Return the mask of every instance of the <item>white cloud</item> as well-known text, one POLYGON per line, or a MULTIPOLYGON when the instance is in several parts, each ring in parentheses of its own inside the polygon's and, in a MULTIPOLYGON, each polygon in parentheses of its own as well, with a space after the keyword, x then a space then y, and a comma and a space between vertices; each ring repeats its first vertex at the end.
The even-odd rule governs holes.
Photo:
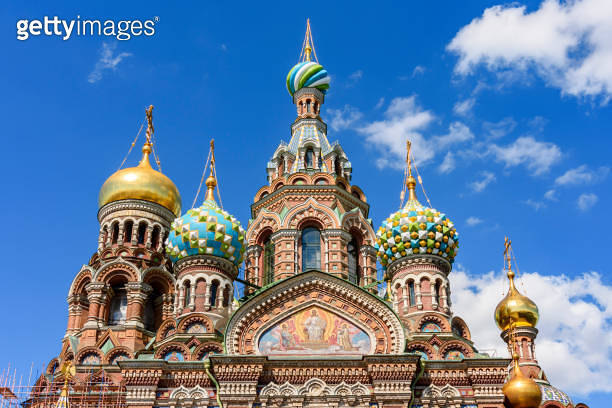
POLYGON ((438 168, 438 172, 445 174, 449 173, 453 171, 456 165, 454 155, 451 151, 448 151, 445 156, 442 162, 438 168))
POLYGON ((555 143, 537 141, 531 136, 518 137, 512 144, 503 147, 493 144, 489 146, 489 153, 493 155, 497 161, 503 162, 507 167, 511 167, 523 164, 537 176, 549 171, 550 167, 559 161, 562 155, 559 147, 555 143))
POLYGON ((461 122, 454 122, 449 125, 449 131, 446 135, 436 136, 432 140, 436 148, 440 149, 451 146, 456 146, 456 144, 468 141, 474 139, 474 136, 469 127, 461 122))
POLYGON ((468 184, 471 189, 475 192, 478 193, 484 191, 488 185, 496 180, 496 176, 492 173, 487 171, 483 171, 481 174, 482 175, 482 179, 478 180, 476 180, 468 184))
POLYGON ((412 76, 414 78, 416 76, 424 74, 426 72, 426 68, 424 66, 418 65, 413 69, 412 76))
POLYGON ((383 156, 377 160, 377 166, 382 167, 404 168, 406 142, 409 138, 412 143, 412 151, 418 165, 434 157, 434 153, 421 133, 434 119, 434 115, 430 111, 422 109, 416 102, 416 95, 408 97, 402 97, 394 98, 384 113, 384 119, 369 123, 356 130, 364 135, 367 143, 381 152, 383 156))
POLYGON ((482 65, 499 76, 515 78, 533 70, 550 85, 561 89, 562 93, 582 97, 601 97, 604 104, 612 97, 612 44, 609 40, 612 36, 612 3, 608 0, 581 0, 562 2, 555 0, 544 0, 536 11, 527 12, 527 7, 516 3, 495 6, 485 9, 481 17, 476 18, 458 32, 447 47, 449 51, 458 54, 459 58, 454 71, 461 75, 473 74, 476 67, 482 65))
POLYGON ((376 105, 375 104, 375 109, 379 109, 384 105, 385 99, 384 97, 380 97, 378 101, 376 105))
POLYGON ((113 55, 117 46, 116 43, 103 43, 100 52, 100 59, 96 63, 93 70, 88 77, 88 82, 93 83, 97 82, 102 79, 104 70, 116 70, 119 63, 125 58, 133 54, 126 52, 122 52, 117 55, 113 55))
MULTIPOLYGON (((552 384, 571 394, 585 394, 595 391, 612 392, 612 287, 602 282, 599 274, 592 272, 575 277, 542 275, 538 273, 525 273, 520 275, 519 290, 533 300, 538 306, 541 318, 538 324, 539 333, 536 342, 536 357, 552 384)), ((482 275, 472 275, 458 266, 450 275, 454 312, 465 320, 469 327, 476 346, 481 350, 495 350, 498 357, 508 357, 507 348, 499 336, 499 332, 492 317, 494 309, 507 291, 507 279, 503 276, 492 272, 482 275), (479 307, 474 307, 474 299, 478 299, 479 307)))
POLYGON ((349 105, 345 105, 342 109, 329 109, 328 111, 331 116, 329 123, 332 129, 336 131, 342 130, 350 127, 351 126, 362 117, 362 113, 356 108, 349 105))
POLYGON ((598 201, 598 196, 592 193, 583 193, 578 197, 577 202, 577 206, 579 210, 583 211, 587 211, 595 205, 598 201))
POLYGON ((540 201, 534 200, 530 198, 530 199, 525 200, 523 203, 532 207, 534 210, 538 211, 546 207, 546 205, 544 202, 540 201))
POLYGON ((362 78, 363 76, 363 72, 362 70, 358 70, 349 75, 349 79, 352 81, 356 82, 362 78))
POLYGON ((474 216, 471 216, 467 218, 466 223, 467 226, 475 226, 482 223, 483 221, 482 219, 474 216))
POLYGON ((453 107, 453 111, 456 115, 461 116, 469 116, 475 103, 475 98, 469 98, 462 101, 457 101, 453 107))
POLYGON ((608 175, 610 171, 610 167, 602 166, 595 170, 589 169, 587 165, 582 165, 578 167, 567 171, 562 175, 556 178, 555 184, 563 186, 593 184, 604 180, 608 175))
POLYGON ((557 192, 555 189, 550 189, 544 193, 544 198, 550 201, 558 201, 557 192))
POLYGON ((498 139, 503 137, 512 132, 515 128, 517 124, 515 120, 511 117, 507 117, 497 122, 491 122, 485 121, 482 126, 487 135, 487 138, 492 139, 498 139))

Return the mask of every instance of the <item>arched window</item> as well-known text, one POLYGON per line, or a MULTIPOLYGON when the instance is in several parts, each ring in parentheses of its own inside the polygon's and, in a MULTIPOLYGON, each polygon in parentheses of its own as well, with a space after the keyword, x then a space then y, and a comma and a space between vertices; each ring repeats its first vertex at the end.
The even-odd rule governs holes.
POLYGON ((359 265, 358 244, 354 237, 347 245, 348 261, 348 280, 353 283, 359 285, 359 265))
POLYGON ((335 172, 337 176, 341 176, 342 174, 341 163, 338 157, 337 156, 334 160, 334 166, 335 172))
POLYGON ((263 286, 267 285, 273 282, 274 278, 275 249, 275 246, 269 236, 264 243, 263 271, 263 286))
POLYGON ((313 168, 314 166, 314 152, 312 148, 308 148, 305 153, 305 167, 308 168, 313 168))
POLYGON ((212 284, 211 286, 210 293, 210 303, 211 307, 216 307, 219 284, 219 282, 215 280, 212 284))
POLYGON ((157 300, 161 295, 158 291, 154 290, 148 295, 144 310, 143 321, 146 329, 150 331, 154 331, 157 329, 156 324, 158 319, 156 317, 156 310, 157 306, 156 304, 157 300))
POLYGON ((108 325, 118 325, 126 323, 127 305, 127 293, 124 285, 119 285, 112 288, 113 292, 113 296, 110 303, 108 325))
POLYGON ((310 113, 311 109, 311 102, 312 101, 308 100, 306 102, 306 109, 307 113, 310 113))
POLYGON ((151 246, 154 249, 156 249, 159 243, 159 241, 161 230, 159 226, 155 226, 153 229, 152 233, 151 246))
POLYGON ((118 239, 119 233, 119 226, 118 222, 117 222, 113 224, 112 229, 112 237, 111 235, 112 244, 116 244, 118 239))
POLYGON ((133 223, 130 219, 129 221, 126 221, 124 228, 124 235, 123 242, 128 244, 131 242, 133 229, 133 223))
POLYGON ((141 245, 145 243, 146 223, 142 222, 138 225, 137 238, 137 242, 140 246, 141 245))
POLYGON ((312 269, 321 269, 321 253, 320 232, 317 228, 309 227, 302 230, 302 271, 306 271, 312 269))
POLYGON ((190 303, 191 292, 191 288, 189 280, 185 282, 184 295, 184 300, 183 307, 188 307, 190 303))
POLYGON ((408 286, 409 288, 409 302, 410 306, 414 306, 416 302, 415 295, 415 285, 413 281, 410 281, 408 286))

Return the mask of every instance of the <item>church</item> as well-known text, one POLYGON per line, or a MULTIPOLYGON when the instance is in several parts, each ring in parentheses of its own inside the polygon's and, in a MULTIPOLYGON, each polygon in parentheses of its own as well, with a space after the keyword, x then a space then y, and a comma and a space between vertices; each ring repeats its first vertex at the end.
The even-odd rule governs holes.
POLYGON ((574 404, 564 392, 550 384, 536 357, 538 309, 534 302, 519 293, 514 284, 510 240, 505 240, 509 291, 492 314, 510 351, 507 357, 493 357, 479 351, 464 320, 453 313, 449 277, 459 249, 459 234, 449 214, 421 203, 408 142, 404 205, 379 225, 372 225, 366 193, 352 177, 353 164, 339 142, 329 142, 323 107, 331 77, 319 62, 308 25, 298 64, 290 69, 285 83, 296 112, 287 141, 270 147, 271 157, 265 164, 267 182, 253 196, 249 220, 244 225, 220 204, 215 164, 230 157, 216 157, 211 142, 204 198, 196 208, 183 209, 179 191, 169 177, 152 167, 153 106, 146 110, 148 126, 139 164, 114 172, 101 187, 99 198, 97 250, 76 274, 68 292, 68 324, 58 355, 50 361, 29 402, 29 406, 168 408, 362 407, 369 408, 585 408, 585 404, 574 404), (235 296, 237 284, 245 289, 242 297, 235 296))

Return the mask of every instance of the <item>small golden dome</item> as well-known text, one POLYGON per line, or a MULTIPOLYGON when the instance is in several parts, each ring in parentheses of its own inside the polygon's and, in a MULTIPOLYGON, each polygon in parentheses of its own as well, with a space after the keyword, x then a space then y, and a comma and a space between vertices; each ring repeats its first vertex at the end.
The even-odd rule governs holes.
POLYGON ((181 206, 181 198, 177 188, 169 178, 160 172, 153 169, 149 160, 149 154, 152 152, 150 143, 147 142, 143 147, 143 156, 139 164, 135 167, 127 168, 119 170, 112 175, 106 180, 101 189, 99 195, 99 208, 113 201, 132 199, 148 201, 156 203, 164 207, 173 212, 176 216, 180 216, 181 206))
POLYGON ((511 270, 507 272, 510 283, 510 288, 507 294, 504 298, 497 306, 495 312, 495 320, 499 328, 503 331, 509 329, 513 323, 517 327, 535 327, 539 318, 539 314, 538 309, 535 303, 527 297, 522 295, 515 287, 514 282, 514 274, 511 270))
POLYGON ((524 375, 521 371, 518 362, 518 354, 513 354, 513 377, 501 387, 504 395, 504 406, 507 408, 537 408, 540 406, 542 399, 542 393, 540 388, 535 382, 524 375))

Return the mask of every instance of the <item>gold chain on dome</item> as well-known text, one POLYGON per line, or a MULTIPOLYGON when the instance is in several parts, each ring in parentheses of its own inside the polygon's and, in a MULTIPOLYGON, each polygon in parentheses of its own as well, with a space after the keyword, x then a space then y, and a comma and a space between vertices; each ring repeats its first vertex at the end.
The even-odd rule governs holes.
POLYGON ((316 53, 310 27, 309 18, 307 20, 307 25, 305 37, 303 43, 300 54, 299 61, 297 62, 311 62, 311 54, 315 55, 314 56, 315 62, 319 62, 316 53))
POLYGON ((205 196, 204 201, 214 201, 214 188, 216 187, 217 191, 217 195, 219 199, 220 208, 223 208, 221 196, 219 186, 217 182, 217 176, 215 163, 214 148, 214 139, 212 139, 210 143, 210 148, 202 174, 200 182, 197 190, 196 195, 192 204, 192 208, 194 208, 201 190, 206 172, 210 163, 210 174, 206 181, 207 191, 205 196))
POLYGON ((125 163, 131 152, 135 146, 141 132, 144 126, 145 122, 146 121, 143 121, 138 132, 129 149, 123 160, 120 165, 117 171, 121 169, 125 163))

